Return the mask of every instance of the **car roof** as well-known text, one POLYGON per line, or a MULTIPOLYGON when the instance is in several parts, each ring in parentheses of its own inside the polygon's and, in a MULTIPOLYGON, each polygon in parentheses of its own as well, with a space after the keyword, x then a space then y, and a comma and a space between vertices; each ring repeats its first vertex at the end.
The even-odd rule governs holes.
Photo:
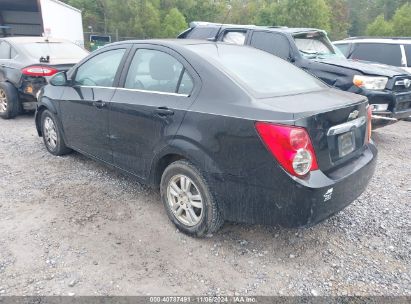
POLYGON ((204 40, 186 39, 148 39, 146 40, 128 40, 116 42, 109 44, 105 45, 105 47, 108 46, 123 44, 150 44, 166 46, 174 47, 178 46, 183 47, 187 45, 208 44, 215 44, 216 42, 204 40))
POLYGON ((211 23, 209 22, 195 21, 190 23, 190 28, 203 27, 212 27, 217 28, 222 27, 225 29, 229 28, 244 29, 255 29, 266 30, 276 32, 282 32, 292 34, 292 35, 301 33, 316 32, 325 32, 324 30, 313 28, 291 28, 283 26, 267 26, 247 25, 225 24, 211 23))
POLYGON ((333 42, 333 43, 337 44, 358 43, 373 43, 394 44, 411 44, 411 38, 403 37, 355 37, 351 38, 346 39, 333 42))
POLYGON ((15 36, 17 37, 4 37, 0 38, 0 40, 4 40, 9 42, 13 44, 18 44, 35 43, 48 42, 54 43, 68 42, 72 43, 69 40, 56 38, 48 38, 40 36, 29 36, 25 37, 19 36, 15 36))

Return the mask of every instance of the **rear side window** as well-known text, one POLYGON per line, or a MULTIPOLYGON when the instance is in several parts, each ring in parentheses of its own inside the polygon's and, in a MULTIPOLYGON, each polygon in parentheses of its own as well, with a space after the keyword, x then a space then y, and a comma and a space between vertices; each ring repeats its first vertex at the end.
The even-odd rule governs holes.
POLYGON ((140 49, 135 54, 128 72, 125 84, 125 88, 168 93, 190 94, 193 87, 193 82, 182 64, 176 59, 170 55, 161 51, 145 49, 140 49))
POLYGON ((9 44, 3 41, 1 42, 0 43, 0 59, 10 59, 10 54, 11 48, 9 44))
POLYGON ((99 54, 93 57, 87 61, 79 67, 76 73, 75 80, 75 84, 83 86, 94 86, 111 87, 113 86, 116 74, 126 49, 117 49, 115 50, 110 50, 99 54))
POLYGON ((342 52, 345 57, 348 57, 350 49, 350 44, 335 44, 336 47, 342 52))
POLYGON ((408 67, 411 67, 411 44, 407 44, 409 45, 404 45, 406 55, 407 59, 407 63, 408 67))
POLYGON ((400 45, 392 44, 370 43, 359 43, 354 45, 355 46, 350 59, 363 60, 385 64, 395 66, 401 66, 401 60, 402 56, 401 52, 400 45))
POLYGON ((290 55, 290 46, 288 41, 286 37, 280 34, 265 32, 254 32, 251 39, 251 46, 275 55, 279 57, 284 59, 288 59, 290 55))
POLYGON ((223 42, 233 44, 240 45, 244 45, 246 37, 246 32, 242 31, 226 31, 223 38, 223 42))

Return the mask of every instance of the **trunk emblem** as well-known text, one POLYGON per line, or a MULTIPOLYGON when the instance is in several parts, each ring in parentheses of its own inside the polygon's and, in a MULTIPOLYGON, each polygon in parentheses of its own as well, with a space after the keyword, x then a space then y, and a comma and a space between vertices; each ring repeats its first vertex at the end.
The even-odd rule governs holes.
POLYGON ((331 188, 323 195, 324 199, 324 202, 326 202, 330 200, 331 200, 333 193, 333 188, 331 188))
POLYGON ((359 114, 359 112, 360 111, 356 110, 354 111, 349 114, 348 121, 354 120, 354 119, 358 118, 359 114))

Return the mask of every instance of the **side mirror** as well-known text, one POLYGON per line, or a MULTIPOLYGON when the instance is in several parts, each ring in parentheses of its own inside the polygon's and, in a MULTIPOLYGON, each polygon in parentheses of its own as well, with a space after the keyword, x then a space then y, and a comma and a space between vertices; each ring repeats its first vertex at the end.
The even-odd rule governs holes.
POLYGON ((49 83, 54 86, 64 86, 68 85, 68 81, 66 72, 60 72, 56 74, 50 79, 49 83))

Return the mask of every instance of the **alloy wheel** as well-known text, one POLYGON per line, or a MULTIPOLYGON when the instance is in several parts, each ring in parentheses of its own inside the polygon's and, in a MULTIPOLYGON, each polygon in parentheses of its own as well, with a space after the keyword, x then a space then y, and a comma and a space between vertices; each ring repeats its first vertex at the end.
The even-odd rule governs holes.
POLYGON ((46 117, 44 121, 44 125, 43 130, 44 128, 44 133, 43 135, 45 139, 47 145, 51 150, 55 150, 55 149, 57 145, 57 141, 58 137, 57 136, 57 131, 54 122, 50 117, 46 117))
POLYGON ((2 89, 0 89, 0 113, 5 113, 7 110, 8 103, 7 101, 6 92, 2 89))
POLYGON ((203 199, 200 192, 194 182, 189 177, 180 174, 173 177, 170 180, 167 187, 167 197, 168 203, 174 215, 178 221, 187 226, 191 227, 197 225, 202 220, 204 207, 203 203, 203 199))

